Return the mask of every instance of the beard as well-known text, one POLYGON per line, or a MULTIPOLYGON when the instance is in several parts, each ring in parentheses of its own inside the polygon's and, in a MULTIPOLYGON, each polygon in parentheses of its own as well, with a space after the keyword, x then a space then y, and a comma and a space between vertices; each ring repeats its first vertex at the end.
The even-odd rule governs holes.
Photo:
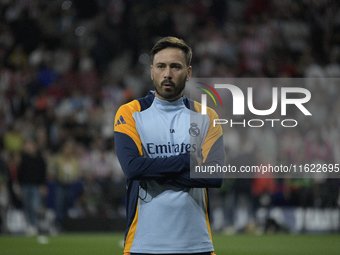
POLYGON ((187 78, 187 74, 182 81, 181 79, 176 85, 172 80, 168 80, 168 79, 162 81, 161 84, 158 84, 154 79, 153 82, 155 90, 159 96, 160 95, 163 98, 170 101, 173 100, 177 99, 178 97, 183 91, 184 90, 187 78), (164 88, 163 85, 165 84, 169 84, 172 86, 169 88, 164 88))

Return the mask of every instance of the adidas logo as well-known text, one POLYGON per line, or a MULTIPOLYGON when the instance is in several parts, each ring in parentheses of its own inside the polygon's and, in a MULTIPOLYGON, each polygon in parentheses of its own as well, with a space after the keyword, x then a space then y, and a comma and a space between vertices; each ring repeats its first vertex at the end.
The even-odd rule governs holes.
POLYGON ((116 126, 122 124, 126 124, 126 123, 123 117, 122 118, 122 114, 117 121, 115 125, 116 126))

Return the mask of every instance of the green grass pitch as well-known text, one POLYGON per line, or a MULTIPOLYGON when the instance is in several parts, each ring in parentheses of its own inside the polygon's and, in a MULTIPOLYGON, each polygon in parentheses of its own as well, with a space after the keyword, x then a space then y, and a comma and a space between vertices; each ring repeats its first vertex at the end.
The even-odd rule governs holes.
MULTIPOLYGON (((324 254, 322 255, 340 254, 340 235, 264 235, 260 236, 250 235, 241 235, 227 236, 214 233, 213 238, 216 255, 226 255, 230 254, 235 255, 267 255, 291 255, 300 254, 317 255, 324 254)), ((7 255, 61 255, 98 255, 122 255, 122 246, 123 234, 118 234, 114 233, 106 234, 101 233, 95 234, 62 234, 58 236, 46 236, 46 238, 15 236, 0 236, 0 254, 7 255)))

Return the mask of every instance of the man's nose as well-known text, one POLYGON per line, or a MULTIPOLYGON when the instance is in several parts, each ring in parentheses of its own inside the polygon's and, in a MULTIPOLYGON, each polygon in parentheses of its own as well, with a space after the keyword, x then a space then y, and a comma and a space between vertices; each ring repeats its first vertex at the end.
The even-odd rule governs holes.
POLYGON ((166 67, 164 71, 164 78, 167 79, 171 79, 172 78, 172 74, 171 69, 170 67, 166 67))

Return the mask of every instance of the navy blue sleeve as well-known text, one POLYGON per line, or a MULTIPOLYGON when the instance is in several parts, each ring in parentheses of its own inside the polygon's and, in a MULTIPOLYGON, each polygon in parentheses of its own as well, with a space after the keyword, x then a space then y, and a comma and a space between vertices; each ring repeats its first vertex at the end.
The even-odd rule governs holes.
POLYGON ((190 157, 189 153, 181 154, 177 156, 173 156, 165 158, 151 158, 140 156, 138 149, 132 138, 125 134, 119 132, 115 132, 115 143, 116 153, 120 163, 123 171, 125 175, 128 179, 138 180, 153 179, 168 179, 173 178, 177 176, 182 172, 189 171, 190 165, 190 157))
MULTIPOLYGON (((223 173, 215 173, 213 174, 207 173, 200 175, 194 175, 200 178, 193 178, 190 174, 190 172, 182 172, 180 175, 167 181, 178 187, 183 187, 183 188, 187 187, 208 188, 218 188, 222 186, 224 175, 223 173)), ((221 135, 216 141, 211 148, 207 158, 202 166, 217 166, 215 165, 223 166, 225 163, 225 155, 223 139, 221 135)), ((194 171, 194 167, 197 165, 201 165, 197 162, 191 156, 191 171, 194 171)))
POLYGON ((222 186, 223 178, 191 178, 189 172, 183 172, 181 175, 176 178, 174 178, 166 182, 168 183, 181 188, 219 188, 222 186))

